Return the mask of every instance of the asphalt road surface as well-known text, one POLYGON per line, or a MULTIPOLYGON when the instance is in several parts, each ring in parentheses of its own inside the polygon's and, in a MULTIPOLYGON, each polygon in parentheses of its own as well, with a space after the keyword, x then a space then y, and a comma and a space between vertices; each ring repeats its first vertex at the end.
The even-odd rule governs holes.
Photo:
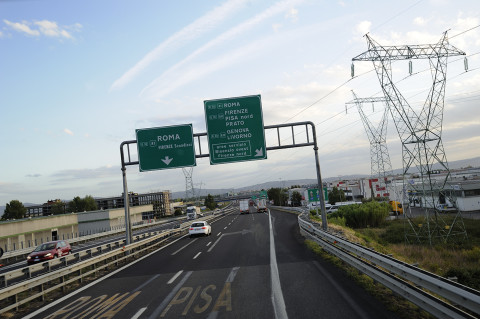
POLYGON ((185 236, 165 247, 138 260, 133 264, 111 273, 108 277, 99 280, 38 310, 24 318, 210 318, 396 318, 395 314, 388 312, 385 307, 353 282, 341 271, 318 258, 303 245, 298 230, 297 215, 271 210, 270 213, 259 213, 240 215, 236 213, 228 215, 212 224, 212 236, 192 238, 185 236))

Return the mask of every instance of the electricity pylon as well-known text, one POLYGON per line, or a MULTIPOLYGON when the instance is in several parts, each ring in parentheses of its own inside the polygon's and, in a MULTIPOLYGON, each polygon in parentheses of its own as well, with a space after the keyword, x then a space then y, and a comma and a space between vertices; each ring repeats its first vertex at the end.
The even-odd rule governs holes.
POLYGON ((407 219, 410 226, 409 231, 406 230, 405 237, 407 241, 413 240, 417 242, 439 240, 446 242, 451 235, 460 235, 466 237, 466 232, 461 214, 458 209, 452 223, 448 222, 438 207, 448 199, 452 205, 456 205, 453 191, 446 189, 447 182, 451 177, 441 137, 446 80, 447 60, 449 56, 466 55, 462 51, 449 44, 446 31, 436 44, 418 45, 381 46, 367 34, 368 51, 354 57, 351 61, 372 61, 402 144, 404 187, 405 191, 405 179, 411 167, 419 169, 420 183, 406 183, 408 190, 411 194, 416 194, 421 198, 424 213, 422 221, 414 220, 410 206, 406 214, 407 219), (393 82, 391 60, 429 59, 433 82, 427 98, 419 115, 412 108, 393 82), (435 164, 439 165, 446 174, 436 179, 433 172, 435 164))
MULTIPOLYGON (((391 181, 387 182, 387 178, 392 175, 392 168, 387 146, 386 143, 386 134, 388 119, 388 107, 384 108, 383 114, 378 126, 375 126, 365 114, 363 110, 363 104, 366 103, 381 103, 386 104, 386 99, 383 97, 358 98, 352 90, 352 93, 355 99, 345 104, 354 104, 356 105, 361 118, 370 143, 371 173, 371 179, 377 179, 378 191, 380 191, 383 196, 389 197, 394 191, 391 181)), ((396 200, 400 200, 397 197, 396 200)))
POLYGON ((193 167, 188 167, 190 168, 182 168, 183 172, 185 176, 185 181, 186 185, 185 192, 185 200, 191 199, 195 200, 194 188, 193 183, 193 177, 192 179, 193 171, 193 167))

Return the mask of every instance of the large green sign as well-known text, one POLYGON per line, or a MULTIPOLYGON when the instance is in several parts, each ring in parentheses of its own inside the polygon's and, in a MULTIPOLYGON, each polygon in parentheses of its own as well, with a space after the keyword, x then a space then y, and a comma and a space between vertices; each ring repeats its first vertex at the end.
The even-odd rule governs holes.
POLYGON ((191 124, 162 127, 141 129, 136 129, 137 146, 139 161, 139 171, 145 171, 158 170, 182 167, 196 166, 195 150, 193 136, 193 128, 191 124))
POLYGON ((210 160, 210 164, 216 164, 263 159, 267 159, 264 133, 262 109, 260 95, 259 95, 204 101, 205 114, 209 146, 210 160))

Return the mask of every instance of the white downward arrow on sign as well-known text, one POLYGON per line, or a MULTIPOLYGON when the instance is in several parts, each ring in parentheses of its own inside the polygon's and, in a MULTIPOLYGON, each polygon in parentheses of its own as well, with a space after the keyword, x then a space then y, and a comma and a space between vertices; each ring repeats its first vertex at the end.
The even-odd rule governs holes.
POLYGON ((261 149, 256 149, 255 152, 255 157, 263 156, 263 148, 259 148, 261 149))
POLYGON ((167 165, 171 164, 170 163, 173 159, 174 158, 169 158, 169 156, 167 156, 163 159, 160 159, 167 165))

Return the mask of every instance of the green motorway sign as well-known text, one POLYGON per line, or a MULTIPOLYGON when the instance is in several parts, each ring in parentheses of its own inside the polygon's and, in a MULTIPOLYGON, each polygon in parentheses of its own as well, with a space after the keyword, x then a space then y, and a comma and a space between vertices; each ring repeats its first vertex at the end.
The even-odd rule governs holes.
POLYGON ((210 164, 216 164, 265 159, 267 158, 264 132, 263 119, 260 95, 248 96, 204 101, 205 112, 210 159, 210 164))
MULTIPOLYGON (((318 191, 318 189, 309 189, 307 190, 308 194, 308 198, 309 202, 316 202, 320 201, 320 195, 318 191)), ((326 187, 324 187, 324 197, 325 201, 328 201, 328 192, 326 187)))
POLYGON ((193 134, 193 129, 192 124, 181 125, 141 129, 136 129, 137 146, 139 162, 139 171, 145 171, 158 170, 183 167, 196 166, 196 161, 193 134))

